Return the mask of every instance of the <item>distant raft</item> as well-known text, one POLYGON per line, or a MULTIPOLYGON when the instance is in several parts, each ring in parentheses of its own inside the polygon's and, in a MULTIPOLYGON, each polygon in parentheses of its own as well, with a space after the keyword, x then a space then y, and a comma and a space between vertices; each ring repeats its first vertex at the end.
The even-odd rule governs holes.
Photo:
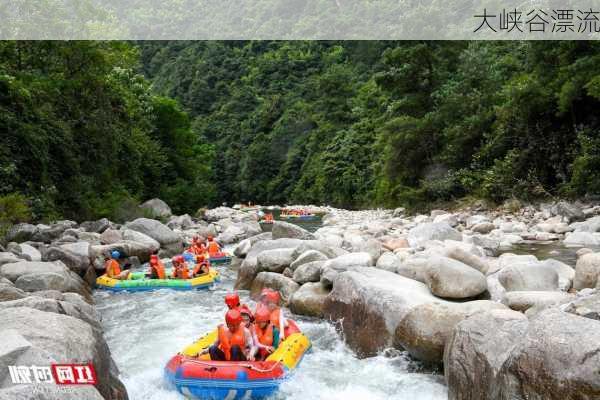
POLYGON ((231 263, 232 257, 229 253, 224 252, 220 252, 210 256, 209 260, 212 266, 213 265, 219 265, 231 263))
POLYGON ((270 397, 278 390, 279 386, 297 367, 305 354, 311 347, 310 340, 298 330, 294 322, 289 320, 293 325, 295 333, 291 333, 265 361, 212 361, 208 355, 204 355, 197 358, 193 356, 214 343, 217 337, 217 330, 207 334, 172 358, 165 367, 165 379, 181 393, 188 398, 207 400, 227 400, 260 399, 270 397))
MULTIPOLYGON (((147 291, 163 289, 182 290, 190 290, 207 289, 219 280, 219 274, 216 270, 210 269, 209 273, 189 279, 147 279, 144 272, 132 272, 127 280, 119 280, 103 275, 97 278, 96 283, 98 288, 113 291, 147 291)), ((171 271, 167 271, 168 276, 171 271)))
POLYGON ((319 218, 317 215, 313 214, 298 215, 292 214, 289 214, 285 215, 280 215, 279 219, 283 220, 302 221, 310 221, 315 220, 319 218))

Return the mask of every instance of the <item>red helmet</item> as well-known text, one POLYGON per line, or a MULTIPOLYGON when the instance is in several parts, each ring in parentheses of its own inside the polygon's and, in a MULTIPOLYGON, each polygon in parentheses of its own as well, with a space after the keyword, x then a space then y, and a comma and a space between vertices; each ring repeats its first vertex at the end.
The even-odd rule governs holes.
POLYGON ((207 239, 208 241, 212 241, 214 237, 212 236, 214 235, 209 235, 211 234, 207 235, 207 239))
POLYGON ((158 262, 159 260, 157 255, 151 255, 150 259, 150 263, 151 265, 155 265, 159 263, 158 262))
POLYGON ((255 321, 258 322, 269 322, 270 318, 270 313, 268 309, 263 306, 263 307, 258 308, 255 314, 255 321))
POLYGON ((233 308, 239 306, 240 302, 240 300, 238 294, 234 292, 235 293, 228 293, 225 297, 225 302, 228 307, 233 308))
POLYGON ((227 312, 225 318, 227 326, 228 325, 238 325, 242 322, 242 318, 240 312, 234 309, 232 309, 227 312))
POLYGON ((175 263, 183 263, 184 261, 184 257, 181 255, 177 255, 172 258, 172 262, 175 263))
POLYGON ((272 302, 276 304, 279 304, 280 299, 280 295, 278 291, 276 291, 270 290, 269 292, 265 294, 266 298, 266 299, 268 302, 272 302))

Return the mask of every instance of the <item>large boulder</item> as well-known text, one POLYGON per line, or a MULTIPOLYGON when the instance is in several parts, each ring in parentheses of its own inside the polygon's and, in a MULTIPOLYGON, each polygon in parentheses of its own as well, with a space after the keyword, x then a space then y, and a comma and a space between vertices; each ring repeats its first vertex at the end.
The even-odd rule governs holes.
POLYGON ((21 261, 21 259, 11 252, 0 252, 0 266, 1 266, 8 263, 12 263, 16 262, 21 261))
POLYGON ((258 262, 257 255, 266 250, 286 248, 294 248, 298 246, 302 243, 302 240, 296 239, 278 239, 276 240, 262 240, 255 243, 248 252, 238 271, 238 276, 235 285, 235 289, 250 289, 253 281, 258 273, 257 266, 258 262))
POLYGON ((533 264, 519 264, 509 265, 505 267, 499 272, 498 279, 501 284, 506 291, 553 291, 558 290, 558 274, 555 269, 539 263, 533 264))
POLYGON ((154 252, 160 249, 161 245, 158 241, 151 237, 143 233, 130 229, 124 229, 122 232, 122 236, 123 240, 127 241, 136 242, 142 244, 150 249, 154 252))
POLYGON ((564 305, 563 310, 567 312, 575 314, 582 317, 600 320, 600 292, 596 291, 596 293, 586 296, 579 297, 568 303, 564 305))
POLYGON ((0 278, 0 302, 4 302, 8 301, 21 299, 27 297, 28 293, 27 293, 20 289, 15 287, 14 284, 5 278, 0 278))
POLYGON ((503 303, 507 305, 510 308, 516 311, 524 312, 533 307, 540 309, 565 302, 574 297, 574 295, 560 291, 513 291, 509 292, 506 292, 503 299, 503 303))
POLYGON ((107 229, 101 234, 100 239, 100 243, 105 245, 108 244, 113 244, 119 242, 123 240, 122 233, 121 231, 114 229, 109 229, 111 228, 107 229))
MULTIPOLYGON (((95 387, 106 400, 126 400, 127 396, 125 388, 118 378, 118 372, 110 355, 110 351, 100 331, 83 321, 73 317, 26 307, 11 307, 0 310, 0 319, 2 323, 0 334, 3 338, 0 354, 0 365, 48 365, 52 363, 92 363, 96 372, 98 382, 95 387)), ((3 369, 0 373, 0 380, 6 383, 8 371, 3 369)))
POLYGON ((4 238, 6 242, 17 242, 19 243, 31 240, 34 235, 37 231, 37 227, 34 225, 26 223, 20 223, 15 225, 14 225, 9 229, 4 238))
POLYGON ((424 245, 427 241, 434 240, 451 240, 462 241, 462 234, 453 228, 448 224, 444 222, 439 222, 437 223, 424 223, 417 226, 409 231, 407 239, 411 247, 418 247, 424 245))
POLYGON ((264 240, 271 240, 272 236, 271 232, 266 232, 256 235, 255 235, 243 240, 238 244, 234 250, 234 255, 237 257, 244 258, 248 253, 254 244, 259 241, 264 240))
POLYGON ((15 253, 22 259, 29 261, 42 261, 42 255, 38 249, 26 243, 22 243, 15 246, 15 253))
POLYGON ((479 295, 486 291, 487 285, 485 276, 480 272, 473 268, 453 259, 442 257, 432 257, 428 260, 424 275, 425 281, 433 294, 439 297, 456 299, 460 299, 474 297, 479 295))
POLYGON ((511 399, 519 398, 536 400, 591 399, 600 399, 600 380, 598 374, 600 362, 600 321, 594 320, 563 312, 553 307, 541 312, 531 319, 526 333, 513 338, 517 344, 503 365, 498 375, 498 384, 502 398, 511 399))
POLYGON ((282 221, 274 221, 272 231, 273 239, 288 238, 292 238, 306 240, 314 240, 315 238, 313 234, 302 228, 294 224, 282 221))
POLYGON ((137 257, 142 262, 147 262, 151 255, 155 253, 157 249, 152 244, 125 240, 120 242, 108 245, 94 245, 90 246, 90 258, 92 263, 97 270, 101 270, 104 269, 104 261, 105 257, 115 250, 119 252, 123 257, 137 257))
POLYGON ((83 229, 88 232, 92 232, 101 234, 111 226, 111 222, 106 218, 103 218, 96 221, 87 221, 80 224, 80 228, 84 228, 83 229))
POLYGON ((194 223, 190 215, 188 214, 183 214, 185 215, 177 216, 172 216, 169 220, 166 225, 171 229, 182 229, 184 230, 190 228, 194 223))
POLYGON ((314 261, 307 263, 303 264, 295 269, 293 273, 292 279, 296 282, 301 285, 308 282, 319 282, 320 280, 322 268, 324 264, 324 261, 314 261))
POLYGON ((74 226, 74 223, 67 221, 56 223, 50 226, 42 225, 37 225, 37 228, 34 234, 32 235, 31 240, 35 242, 51 243, 53 241, 57 239, 68 229, 74 226))
POLYGON ((547 259, 540 262, 543 266, 554 269, 558 275, 559 285, 559 289, 563 291, 568 291, 572 286, 573 281, 575 276, 575 269, 568 265, 560 261, 552 259, 547 259))
POLYGON ((62 272, 46 272, 31 274, 25 274, 20 276, 15 282, 15 287, 27 292, 33 292, 47 290, 56 290, 62 292, 74 292, 86 297, 91 298, 91 293, 90 291, 82 279, 77 275, 67 270, 62 272))
POLYGON ((343 331, 347 342, 360 356, 367 356, 374 355, 385 348, 390 347, 397 327, 400 321, 407 315, 410 310, 418 305, 438 301, 430 292, 427 286, 419 282, 390 272, 375 268, 358 267, 338 274, 334 278, 332 291, 325 301, 324 313, 325 317, 340 322, 343 331))
POLYGON ((217 208, 204 211, 204 219, 210 222, 214 222, 220 220, 233 217, 239 214, 239 211, 232 208, 226 207, 217 207, 217 208))
POLYGON ((600 240, 599 236, 593 233, 587 232, 580 232, 577 231, 573 232, 567 232, 565 236, 564 243, 568 245, 596 246, 600 245, 600 240))
POLYGON ((323 267, 331 269, 338 271, 344 271, 350 269, 362 267, 370 267, 374 265, 373 257, 368 253, 364 252, 360 252, 358 253, 349 253, 335 258, 327 261, 323 267))
POLYGON ((322 318, 325 301, 329 292, 319 283, 308 282, 304 284, 296 291, 292 294, 289 304, 290 310, 295 314, 322 318))
MULTIPOLYGON (((300 266, 307 263, 317 261, 325 261, 328 259, 326 255, 316 250, 307 250, 307 251, 299 255, 290 265, 291 270, 294 271, 300 266)), ((293 252, 296 254, 296 251, 293 252)))
POLYGON ((428 262, 427 258, 419 257, 413 257, 406 259, 396 268, 395 272, 400 275, 408 278, 416 280, 423 283, 426 283, 425 272, 427 268, 428 262))
POLYGON ((48 248, 44 253, 44 261, 61 261, 72 271, 81 275, 85 274, 90 265, 91 261, 89 255, 90 245, 86 242, 77 242, 70 244, 66 244, 59 246, 48 248))
POLYGON ((579 221, 583 220, 585 217, 582 208, 574 204, 564 201, 560 201, 552 206, 549 211, 554 215, 562 217, 566 219, 570 222, 579 221))
POLYGON ((293 260, 292 255, 295 249, 291 248, 278 249, 266 250, 258 254, 257 259, 257 272, 264 272, 262 271, 282 273, 290 265, 293 260))
POLYGON ((181 237, 159 221, 145 218, 139 218, 126 224, 126 227, 133 230, 144 234, 150 237, 160 243, 162 249, 167 251, 167 255, 171 255, 181 253, 183 250, 183 243, 181 237))
POLYGON ((402 264, 401 259, 395 254, 391 252, 384 252, 379 258, 375 266, 378 268, 392 272, 396 272, 396 271, 402 264))
POLYGON ((5 264, 0 267, 0 276, 4 277, 13 282, 15 282, 20 276, 30 274, 55 273, 64 273, 68 271, 64 264, 52 262, 40 262, 20 261, 20 262, 5 264))
POLYGON ((448 391, 448 400, 485 400, 508 399, 499 395, 501 388, 496 384, 498 374, 505 361, 509 358, 518 338, 526 332, 528 321, 524 315, 515 311, 498 309, 476 314, 458 323, 447 341, 444 353, 444 370, 448 391))
POLYGON ((320 252, 330 259, 338 257, 349 253, 340 247, 330 245, 326 242, 319 240, 302 240, 299 246, 297 246, 294 254, 294 258, 297 259, 302 254, 310 250, 315 250, 320 252))
POLYGON ((169 218, 172 214, 171 208, 163 200, 155 198, 142 203, 139 207, 148 213, 149 216, 153 218, 169 218))
POLYGON ((600 276, 600 253, 588 253, 580 257, 577 261, 575 269, 575 275, 573 281, 573 289, 580 290, 586 288, 595 288, 599 281, 598 277, 600 276))
POLYGON ((260 272, 253 281, 251 288, 251 295, 254 299, 258 297, 263 288, 270 288, 279 291, 284 305, 287 305, 290 300, 293 293, 299 289, 299 285, 291 279, 281 274, 270 272, 260 272))
POLYGON ((504 305, 491 301, 482 300, 462 303, 429 303, 418 305, 410 310, 398 325, 394 335, 394 341, 395 347, 406 349, 412 356, 420 360, 433 363, 441 363, 443 359, 444 348, 455 326, 461 321, 476 313, 496 309, 507 309, 504 305))

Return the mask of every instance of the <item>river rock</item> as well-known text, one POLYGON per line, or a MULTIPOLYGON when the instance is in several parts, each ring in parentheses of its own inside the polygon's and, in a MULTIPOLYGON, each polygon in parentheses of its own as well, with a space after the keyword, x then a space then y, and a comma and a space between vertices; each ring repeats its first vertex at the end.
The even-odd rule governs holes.
POLYGON ((89 253, 90 244, 86 242, 76 242, 78 243, 68 244, 56 247, 49 247, 44 253, 44 261, 61 261, 72 271, 81 275, 85 273, 91 264, 89 253))
POLYGON ((61 292, 74 292, 89 297, 91 294, 80 277, 68 271, 63 273, 53 272, 45 272, 33 274, 29 274, 21 275, 15 282, 14 286, 27 292, 32 292, 44 290, 57 290, 61 292))
POLYGON ((14 225, 9 229, 4 238, 6 242, 17 242, 19 243, 31 240, 34 235, 37 231, 37 227, 34 225, 26 223, 20 223, 15 225, 14 225))
POLYGON ((378 268, 391 272, 396 272, 397 268, 402 265, 400 258, 395 254, 391 252, 384 252, 379 258, 375 266, 378 268))
POLYGON ((473 232, 483 234, 487 234, 491 232, 491 231, 495 229, 495 225, 492 223, 488 221, 484 222, 481 222, 473 226, 471 229, 473 232))
POLYGON ((0 302, 22 299, 29 294, 20 289, 15 287, 14 284, 5 278, 1 278, 0 285, 0 302))
POLYGON ((244 258, 248 253, 253 245, 257 242, 263 240, 271 240, 272 236, 271 232, 265 232, 251 237, 243 240, 238 244, 234 250, 234 256, 244 258))
POLYGON ((291 297, 289 307, 294 314, 322 318, 325 301, 329 292, 318 282, 315 283, 309 282, 302 285, 291 297))
POLYGON ((16 246, 16 251, 18 251, 18 256, 22 259, 29 261, 41 261, 42 257, 40 251, 34 247, 26 243, 21 243, 16 246))
POLYGON ((570 232, 566 233, 565 238, 563 242, 568 245, 596 246, 600 245, 600 241, 598 237, 594 233, 586 232, 580 232, 576 231, 574 232, 570 232))
POLYGON ((210 222, 212 222, 227 218, 231 218, 239 213, 239 211, 232 208, 226 207, 219 207, 212 209, 204 211, 204 219, 210 222))
POLYGON ((359 356, 367 356, 376 354, 383 349, 391 346, 395 331, 399 323, 411 309, 421 304, 439 301, 430 292, 426 285, 390 272, 375 268, 360 267, 355 269, 340 273, 334 278, 332 291, 325 301, 324 313, 325 317, 340 322, 343 331, 349 346, 358 352, 359 356))
POLYGON ((382 245, 385 249, 392 251, 403 248, 407 248, 411 246, 409 245, 408 241, 404 238, 392 238, 394 239, 390 239, 383 242, 382 245))
POLYGON ((530 320, 526 333, 515 339, 517 344, 503 365, 498 375, 498 384, 503 398, 511 399, 518 398, 537 400, 560 400, 573 398, 590 400, 600 398, 600 379, 598 379, 598 367, 600 363, 600 321, 580 317, 554 308, 542 311, 530 320))
POLYGON ((350 253, 337 257, 326 262, 323 268, 329 268, 338 271, 343 271, 349 269, 361 267, 371 267, 374 263, 372 257, 369 253, 364 252, 360 253, 350 253))
POLYGON ((258 273, 257 266, 258 261, 257 258, 258 254, 266 250, 289 248, 294 248, 302 244, 302 240, 296 239, 277 239, 275 240, 264 240, 256 242, 251 248, 246 257, 240 266, 235 286, 236 289, 250 289, 253 281, 258 273))
POLYGON ((73 226, 70 222, 62 223, 56 223, 50 226, 47 226, 39 224, 37 225, 37 229, 31 238, 31 240, 37 242, 50 243, 55 240, 59 238, 65 231, 73 226))
POLYGON ((16 262, 21 261, 21 259, 11 252, 0 252, 0 266, 1 266, 8 263, 12 263, 16 262))
POLYGON ((442 241, 447 239, 461 241, 462 239, 462 234, 446 223, 442 222, 436 223, 424 223, 417 226, 409 231, 407 239, 411 246, 412 247, 418 247, 424 245, 427 241, 434 240, 440 240, 442 241))
POLYGON ((171 229, 180 229, 184 230, 189 228, 194 225, 194 223, 190 215, 188 214, 183 214, 185 215, 177 216, 172 216, 169 220, 166 225, 171 229))
POLYGON ((273 239, 288 238, 300 239, 305 240, 314 240, 315 238, 313 234, 302 228, 296 225, 287 222, 281 221, 274 221, 272 231, 273 239))
POLYGON ((250 295, 254 298, 257 298, 263 288, 270 288, 279 291, 284 305, 288 304, 293 293, 299 289, 300 285, 299 285, 291 279, 286 277, 281 274, 270 272, 260 272, 256 277, 252 283, 250 295))
POLYGON ((0 311, 8 308, 21 307, 26 307, 47 312, 52 312, 57 314, 68 315, 86 322, 100 331, 101 328, 99 320, 99 316, 95 310, 89 304, 82 302, 86 306, 82 309, 81 304, 74 304, 70 302, 36 296, 27 297, 10 301, 5 301, 0 303, 0 311))
POLYGON ((333 289, 333 283, 335 279, 338 274, 338 272, 330 268, 326 268, 322 267, 321 272, 320 283, 324 289, 329 290, 333 289))
POLYGON ((587 232, 592 233, 600 231, 600 216, 595 216, 584 221, 572 223, 570 226, 575 232, 587 232))
POLYGON ((456 246, 449 246, 445 252, 445 255, 449 258, 453 259, 479 271, 480 272, 485 275, 488 271, 489 267, 488 263, 484 260, 476 255, 463 249, 463 248, 456 246))
POLYGON ((150 217, 155 218, 169 218, 172 214, 171 208, 163 200, 155 198, 142 203, 139 207, 147 212, 150 217))
POLYGON ((158 251, 162 245, 158 241, 151 237, 143 233, 130 229, 124 229, 122 232, 122 236, 123 240, 127 241, 136 242, 142 244, 150 250, 150 249, 154 252, 158 251))
POLYGON ((588 253, 580 257, 577 261, 575 269, 575 276, 573 282, 573 288, 576 290, 580 290, 586 288, 595 288, 599 282, 600 268, 600 253, 588 253))
POLYGON ((181 237, 174 232, 165 225, 156 220, 144 218, 139 218, 126 224, 126 227, 133 230, 144 234, 159 242, 163 250, 167 251, 166 256, 171 255, 178 254, 183 251, 183 243, 181 237))
POLYGON ((295 269, 293 275, 292 279, 296 282, 301 285, 308 282, 319 282, 322 268, 325 263, 324 261, 313 261, 301 265, 295 269))
POLYGON ((332 246, 319 240, 302 240, 300 245, 296 247, 294 254, 294 259, 296 259, 302 254, 310 250, 314 250, 318 251, 322 253, 330 259, 338 257, 349 253, 347 251, 339 247, 332 246))
POLYGON ((571 302, 566 304, 563 308, 564 311, 583 317, 598 320, 600 320, 600 292, 596 291, 593 295, 585 296, 575 299, 571 302))
POLYGON ((57 273, 65 273, 68 271, 65 265, 61 263, 49 262, 41 262, 19 261, 20 262, 5 264, 0 267, 0 275, 8 279, 14 283, 20 276, 28 274, 38 274, 50 272, 57 273))
POLYGON ((424 275, 425 281, 433 294, 439 297, 445 298, 460 299, 474 297, 479 295, 486 291, 487 285, 485 276, 480 272, 458 261, 444 257, 433 257, 428 260, 424 275))
MULTIPOLYGON (((90 325, 76 318, 51 312, 46 312, 26 307, 12 307, 0 310, 0 318, 2 325, 0 332, 3 338, 2 350, 0 350, 0 360, 2 365, 47 365, 51 363, 93 363, 96 372, 98 383, 95 387, 102 395, 105 400, 123 400, 127 399, 126 389, 117 377, 118 372, 111 358, 109 349, 100 331, 95 329, 90 325)), ((8 371, 2 370, 0 378, 5 382, 8 371)))
POLYGON ((562 303, 574 298, 574 295, 560 291, 513 291, 505 293, 505 294, 502 302, 512 309, 516 311, 524 312, 533 307, 537 307, 539 309, 562 303))
POLYGON ((80 225, 80 229, 81 228, 88 232, 92 232, 101 234, 111 226, 111 222, 106 218, 103 218, 96 221, 88 221, 84 222, 80 225))
POLYGON ((546 259, 540 263, 545 267, 552 268, 557 272, 558 276, 558 289, 564 291, 568 291, 572 286, 573 280, 575 276, 575 269, 568 265, 560 261, 552 259, 546 259))
MULTIPOLYGON (((308 250, 298 256, 290 265, 291 270, 294 271, 300 266, 307 263, 317 261, 324 261, 328 260, 327 256, 320 252, 316 250, 308 250)), ((296 251, 293 253, 296 254, 296 251)))
POLYGON ((530 264, 518 264, 508 265, 499 272, 498 279, 506 291, 555 291, 559 289, 558 274, 555 269, 542 264, 538 262, 530 264))
POLYGON ((448 400, 487 400, 506 399, 500 395, 501 388, 497 384, 498 374, 505 361, 509 358, 518 338, 525 333, 528 323, 527 318, 521 313, 504 309, 497 309, 472 315, 457 324, 447 342, 444 352, 444 370, 446 382, 448 386, 448 400))
POLYGON ((462 303, 429 303, 418 305, 410 310, 398 325, 394 335, 394 347, 406 349, 413 357, 423 361, 434 363, 441 363, 443 359, 444 348, 455 326, 461 321, 476 313, 496 309, 507 309, 504 305, 491 301, 482 300, 462 303))
POLYGON ((459 223, 457 216, 453 214, 446 213, 441 215, 435 216, 433 222, 436 223, 446 223, 452 227, 456 227, 459 223))
POLYGON ((564 201, 560 201, 551 207, 550 212, 554 215, 560 216, 567 219, 571 222, 583 220, 585 217, 582 208, 574 204, 564 201))
POLYGON ((284 248, 282 249, 278 249, 266 250, 258 254, 257 259, 257 272, 264 272, 262 271, 282 273, 285 268, 289 267, 293 260, 292 255, 295 249, 291 248, 284 248))
POLYGON ((123 240, 122 234, 120 230, 110 229, 107 229, 101 234, 100 239, 100 243, 105 245, 108 244, 113 244, 123 240))

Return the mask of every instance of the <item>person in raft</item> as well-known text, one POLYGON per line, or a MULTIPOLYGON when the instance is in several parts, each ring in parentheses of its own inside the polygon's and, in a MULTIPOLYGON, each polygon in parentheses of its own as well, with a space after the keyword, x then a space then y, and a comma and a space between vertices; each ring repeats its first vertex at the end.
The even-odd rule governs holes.
POLYGON ((210 262, 204 253, 203 254, 199 254, 195 256, 196 264, 193 270, 192 275, 194 277, 206 274, 208 274, 210 269, 210 262))
POLYGON ((249 329, 244 326, 242 315, 238 310, 230 309, 225 316, 226 325, 221 324, 218 328, 218 337, 213 345, 199 353, 200 356, 209 352, 211 360, 216 361, 254 361, 254 355, 257 349, 254 345, 253 339, 249 329))
MULTIPOLYGON (((241 313, 242 309, 250 311, 249 307, 245 304, 241 304, 240 301, 239 295, 235 292, 231 293, 226 294, 225 299, 224 298, 226 306, 227 304, 228 310, 236 309, 234 310, 240 311, 241 313)), ((251 312, 250 315, 253 319, 251 312)))
POLYGON ((204 255, 207 251, 207 249, 205 245, 200 239, 198 236, 193 236, 191 246, 189 247, 187 251, 196 255, 204 255))
POLYGON ((179 255, 173 257, 171 261, 173 266, 172 273, 172 278, 177 279, 188 279, 190 276, 188 267, 183 256, 179 255))
POLYGON ((265 307, 260 307, 255 314, 255 319, 251 330, 257 351, 255 359, 259 361, 263 361, 274 351, 277 346, 279 341, 277 329, 270 323, 270 311, 265 307))
POLYGON ((146 276, 149 279, 167 279, 164 265, 159 259, 158 255, 154 254, 150 256, 149 270, 146 276))
POLYGON ((208 235, 207 238, 207 250, 211 258, 212 257, 221 255, 221 249, 219 245, 214 239, 213 235, 208 235))
MULTIPOLYGON (((285 338, 285 328, 288 327, 288 323, 286 319, 283 315, 281 308, 279 307, 280 299, 280 295, 278 291, 270 290, 264 294, 264 303, 270 315, 270 323, 277 329, 280 340, 283 341, 285 338)), ((257 314, 260 310, 264 307, 257 307, 257 314)))
POLYGON ((124 280, 128 279, 130 271, 126 270, 122 270, 118 260, 121 256, 120 251, 113 250, 110 254, 105 257, 105 262, 104 267, 105 265, 106 275, 110 278, 120 280, 124 280))

